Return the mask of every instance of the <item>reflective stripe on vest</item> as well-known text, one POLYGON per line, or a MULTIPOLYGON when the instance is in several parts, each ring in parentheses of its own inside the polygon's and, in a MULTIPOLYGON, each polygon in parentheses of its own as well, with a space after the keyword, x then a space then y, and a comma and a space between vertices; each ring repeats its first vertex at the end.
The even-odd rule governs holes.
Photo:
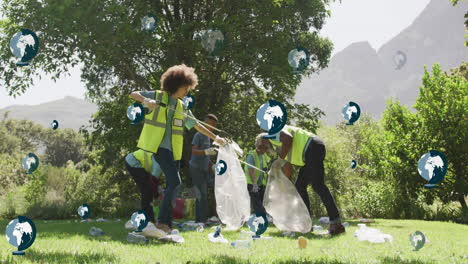
MULTIPOLYGON (((152 153, 156 153, 163 139, 165 131, 168 111, 169 95, 163 91, 156 91, 155 98, 157 105, 153 111, 145 115, 144 123, 137 147, 144 150, 152 153)), ((184 115, 185 111, 181 100, 177 98, 176 111, 174 112, 172 126, 172 137, 171 139, 173 156, 174 160, 180 160, 182 156, 183 140, 183 136, 185 121, 184 115)))
MULTIPOLYGON (((306 165, 303 159, 303 154, 306 145, 309 139, 313 134, 304 130, 303 129, 291 126, 285 126, 284 129, 291 134, 293 138, 293 142, 290 150, 287 154, 285 159, 293 165, 302 166, 306 165)), ((278 146, 282 146, 282 143, 280 142, 269 139, 272 144, 278 146)))
MULTIPOLYGON (((262 185, 266 185, 267 181, 267 174, 259 171, 255 169, 254 172, 254 179, 257 184, 259 178, 263 173, 262 185)), ((254 166, 258 168, 263 169, 264 168, 260 168, 260 160, 256 150, 253 150, 247 153, 252 156, 254 159, 254 166)), ((247 165, 244 165, 244 172, 246 176, 246 179, 248 184, 252 184, 251 177, 250 179, 249 168, 251 168, 247 165)), ((265 169, 269 160, 269 158, 265 155, 267 154, 263 154, 262 157, 262 164, 265 169)))

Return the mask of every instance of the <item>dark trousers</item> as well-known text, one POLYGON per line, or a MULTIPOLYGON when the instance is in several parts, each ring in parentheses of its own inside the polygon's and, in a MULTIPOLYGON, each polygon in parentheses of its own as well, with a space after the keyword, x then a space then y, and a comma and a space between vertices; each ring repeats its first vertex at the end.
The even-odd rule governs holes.
POLYGON ((310 183, 314 191, 318 194, 326 208, 330 221, 330 223, 341 222, 341 221, 338 209, 334 199, 324 181, 324 161, 326 153, 324 142, 317 137, 314 136, 306 151, 305 156, 305 165, 300 169, 297 181, 296 182, 296 188, 304 201, 310 213, 310 205, 309 196, 307 192, 307 187, 310 183))
POLYGON ((137 185, 140 191, 141 197, 141 207, 143 211, 145 211, 150 221, 154 223, 155 221, 154 213, 152 208, 151 203, 153 199, 154 192, 153 191, 151 180, 152 175, 147 172, 142 168, 134 168, 130 166, 126 161, 125 165, 127 169, 137 185))
POLYGON ((266 211, 263 205, 263 201, 265 190, 265 186, 260 186, 259 184, 259 188, 258 192, 253 192, 252 190, 253 186, 252 184, 248 184, 248 190, 250 197, 252 206, 255 214, 260 215, 266 214, 266 211))
POLYGON ((172 227, 173 209, 173 203, 180 188, 181 184, 181 179, 179 173, 179 161, 174 161, 172 151, 164 148, 159 148, 157 152, 154 156, 156 161, 160 166, 165 176, 166 184, 166 188, 164 194, 164 198, 161 205, 158 218, 158 222, 172 227))
POLYGON ((196 194, 196 222, 206 222, 208 218, 207 214, 208 208, 207 186, 208 178, 208 171, 206 170, 191 166, 190 167, 190 175, 192 179, 192 182, 195 188, 196 194))

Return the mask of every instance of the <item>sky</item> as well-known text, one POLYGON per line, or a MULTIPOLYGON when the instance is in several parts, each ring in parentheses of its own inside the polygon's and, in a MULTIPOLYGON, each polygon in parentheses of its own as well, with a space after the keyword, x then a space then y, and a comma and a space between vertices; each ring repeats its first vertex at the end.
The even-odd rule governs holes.
MULTIPOLYGON (((378 49, 384 44, 403 30, 408 27, 427 5, 430 0, 342 0, 342 3, 332 3, 330 7, 332 14, 321 31, 321 35, 329 38, 334 44, 334 54, 342 50, 352 43, 363 41, 368 41, 374 49, 378 49)), ((17 104, 24 105, 34 105, 64 98, 66 96, 72 96, 80 98, 84 98, 85 89, 84 85, 80 80, 80 71, 79 66, 69 70, 71 76, 65 76, 61 78, 56 82, 52 81, 50 77, 44 74, 41 80, 36 80, 34 86, 29 89, 22 95, 15 98, 9 97, 4 87, 0 87, 0 109, 8 106, 17 104)))

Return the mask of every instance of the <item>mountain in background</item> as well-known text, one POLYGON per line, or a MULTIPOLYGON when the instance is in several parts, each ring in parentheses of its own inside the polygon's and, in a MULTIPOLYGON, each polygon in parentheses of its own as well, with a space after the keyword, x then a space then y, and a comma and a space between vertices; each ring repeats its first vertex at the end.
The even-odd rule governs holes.
POLYGON ((439 63, 444 70, 455 68, 468 59, 468 48, 464 46, 465 27, 464 22, 464 15, 468 7, 468 3, 460 3, 456 6, 452 6, 448 0, 432 0, 411 25, 385 44, 377 51, 372 48, 368 42, 362 42, 354 43, 332 57, 328 67, 317 74, 303 80, 296 94, 296 102, 318 107, 324 111, 326 115, 323 119, 327 124, 334 124, 343 120, 341 109, 348 101, 353 101, 359 104, 363 113, 368 113, 375 118, 380 118, 385 106, 386 100, 397 97, 403 105, 412 106, 417 98, 422 80, 425 64, 429 71, 434 63, 439 63), (398 70, 396 62, 399 50, 406 55, 406 63, 398 70))
POLYGON ((84 100, 77 98, 68 96, 62 99, 37 105, 14 105, 1 109, 0 110, 0 118, 2 118, 5 112, 9 111, 8 117, 15 119, 25 119, 33 121, 46 127, 50 127, 51 122, 56 119, 59 123, 59 129, 70 128, 74 129, 77 132, 82 125, 87 125, 91 117, 91 115, 97 112, 97 106, 84 100))

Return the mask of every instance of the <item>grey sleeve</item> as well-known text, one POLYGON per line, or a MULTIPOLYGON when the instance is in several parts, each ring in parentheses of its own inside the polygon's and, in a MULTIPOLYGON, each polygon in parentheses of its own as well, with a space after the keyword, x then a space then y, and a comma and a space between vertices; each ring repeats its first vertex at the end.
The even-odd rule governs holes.
POLYGON ((192 145, 196 145, 199 146, 200 144, 200 134, 197 132, 194 136, 192 140, 192 145))
POLYGON ((144 97, 152 99, 155 99, 155 96, 156 92, 154 91, 140 91, 140 95, 142 95, 144 97))

